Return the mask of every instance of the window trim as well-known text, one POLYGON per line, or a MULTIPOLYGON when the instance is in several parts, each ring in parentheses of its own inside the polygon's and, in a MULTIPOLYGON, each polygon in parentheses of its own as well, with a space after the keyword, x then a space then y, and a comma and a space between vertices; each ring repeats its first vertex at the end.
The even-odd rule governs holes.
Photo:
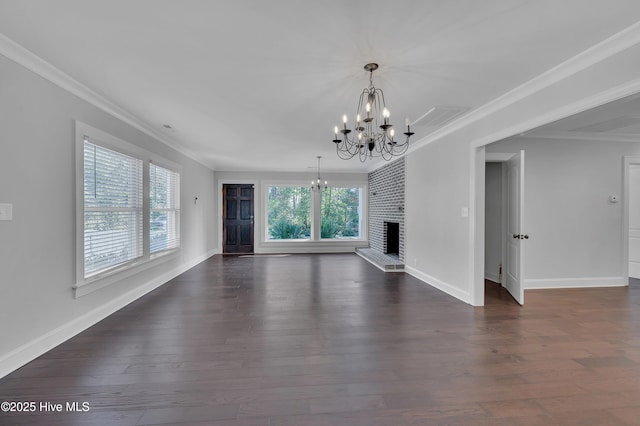
MULTIPOLYGON (((75 121, 75 226, 76 234, 75 243, 76 259, 74 292, 76 298, 85 295, 166 261, 177 257, 181 247, 155 253, 151 256, 149 251, 150 219, 149 184, 149 167, 150 161, 161 167, 171 170, 181 175, 182 166, 159 156, 80 121, 75 121), (143 248, 142 256, 132 260, 95 273, 89 277, 85 277, 84 264, 84 145, 85 139, 92 143, 111 150, 142 160, 143 184, 142 222, 143 231, 141 244, 143 248)), ((180 187, 180 198, 183 192, 180 187)), ((180 213, 178 221, 182 219, 180 213)))

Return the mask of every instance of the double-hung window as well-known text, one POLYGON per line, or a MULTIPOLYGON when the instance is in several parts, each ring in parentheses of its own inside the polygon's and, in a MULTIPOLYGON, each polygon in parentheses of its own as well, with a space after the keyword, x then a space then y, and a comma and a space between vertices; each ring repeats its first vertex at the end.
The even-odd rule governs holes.
POLYGON ((86 137, 84 141, 84 219, 84 277, 89 277, 142 257, 143 253, 143 214, 143 161, 125 154, 98 145, 86 137))

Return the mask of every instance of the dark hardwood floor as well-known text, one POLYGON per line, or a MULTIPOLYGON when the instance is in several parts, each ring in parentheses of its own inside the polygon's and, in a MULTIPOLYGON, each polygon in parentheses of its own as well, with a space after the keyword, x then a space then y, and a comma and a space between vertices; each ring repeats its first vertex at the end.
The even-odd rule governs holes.
POLYGON ((215 256, 6 377, 0 380, 0 401, 68 403, 88 403, 89 411, 73 413, 0 413, 0 424, 59 425, 148 425, 153 424, 298 426, 465 425, 640 425, 640 286, 636 281, 628 288, 611 288, 526 291, 526 307, 520 307, 495 284, 488 283, 486 307, 473 308, 405 274, 385 274, 353 254, 281 256, 215 256))

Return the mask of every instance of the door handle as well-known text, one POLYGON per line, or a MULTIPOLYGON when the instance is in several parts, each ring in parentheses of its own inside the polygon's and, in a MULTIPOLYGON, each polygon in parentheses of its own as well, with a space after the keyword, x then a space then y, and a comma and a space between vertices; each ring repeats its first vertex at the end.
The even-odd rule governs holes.
POLYGON ((524 234, 526 235, 521 235, 521 238, 528 239, 529 239, 529 238, 528 234, 524 234))
POLYGON ((513 238, 515 239, 519 239, 522 237, 518 234, 513 234, 513 238))

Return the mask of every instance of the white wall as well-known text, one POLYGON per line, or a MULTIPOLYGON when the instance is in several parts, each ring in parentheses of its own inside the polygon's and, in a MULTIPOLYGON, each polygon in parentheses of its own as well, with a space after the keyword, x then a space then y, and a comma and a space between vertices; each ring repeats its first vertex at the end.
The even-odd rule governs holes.
POLYGON ((503 235, 503 179, 502 163, 496 162, 487 162, 485 168, 485 278, 489 279, 495 282, 500 282, 499 276, 500 276, 499 270, 502 263, 503 244, 504 240, 503 235))
POLYGON ((476 148, 639 91, 640 83, 636 70, 640 65, 640 29, 635 29, 598 46, 503 96, 479 110, 473 111, 457 122, 423 138, 424 145, 408 154, 406 168, 406 252, 407 272, 464 301, 476 305, 483 305, 484 260, 478 261, 484 254, 484 238, 475 220, 477 215, 484 214, 484 181, 480 187, 476 185, 476 148), (470 208, 469 217, 462 217, 460 210, 465 207, 470 208), (476 239, 481 239, 481 244, 477 244, 476 239))
POLYGON ((640 154, 640 143, 623 142, 540 139, 516 137, 487 146, 487 152, 516 152, 525 149, 525 221, 522 231, 531 237, 526 241, 526 254, 524 265, 525 288, 546 288, 615 285, 624 285, 625 268, 623 248, 626 236, 623 230, 623 156, 640 154), (610 195, 616 195, 620 201, 616 203, 609 202, 610 195))
MULTIPOLYGON (((362 217, 362 239, 338 241, 334 240, 316 241, 266 241, 265 221, 266 209, 266 201, 265 192, 268 185, 281 184, 300 184, 306 186, 318 176, 316 172, 301 173, 289 172, 228 172, 216 171, 215 175, 218 203, 217 223, 220 246, 222 235, 222 185, 247 183, 255 185, 254 194, 254 253, 312 253, 335 252, 354 252, 357 247, 367 247, 368 243, 366 239, 367 231, 367 217, 362 217)), ((363 206, 367 206, 367 185, 368 173, 328 173, 322 172, 322 179, 328 180, 329 185, 338 186, 363 185, 363 206)))
POLYGON ((0 55, 0 203, 13 203, 13 221, 0 221, 0 325, 0 377, 94 323, 190 266, 212 254, 217 248, 215 220, 216 203, 213 171, 192 160, 0 55), (182 165, 182 226, 180 255, 158 266, 76 299, 72 287, 75 282, 75 194, 74 123, 76 119, 182 165), (192 201, 196 195, 199 199, 197 206, 192 201))

